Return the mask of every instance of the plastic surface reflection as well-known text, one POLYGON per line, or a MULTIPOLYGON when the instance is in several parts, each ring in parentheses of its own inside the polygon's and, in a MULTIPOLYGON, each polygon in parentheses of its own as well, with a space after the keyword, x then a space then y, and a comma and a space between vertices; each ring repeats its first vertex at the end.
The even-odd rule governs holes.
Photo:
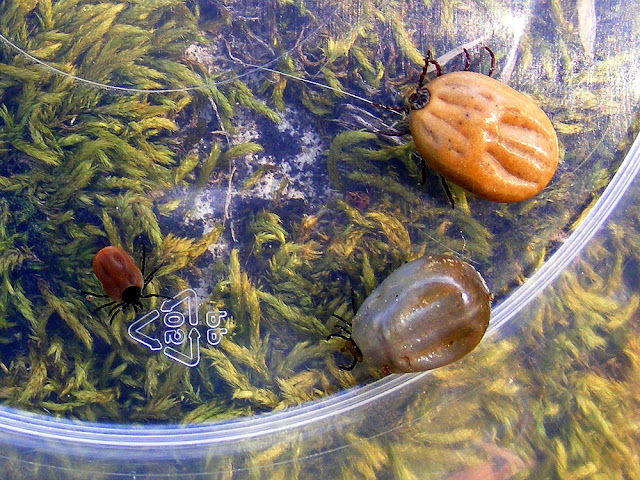
POLYGON ((635 361, 640 355, 635 314, 640 305, 637 293, 640 259, 632 259, 640 250, 620 243, 620 232, 627 232, 632 242, 640 241, 640 183, 632 181, 640 165, 640 139, 636 141, 611 190, 592 214, 597 217, 604 209, 613 212, 607 222, 597 221, 592 230, 581 233, 589 244, 574 243, 573 257, 562 253, 549 261, 563 261, 563 274, 538 279, 538 295, 529 298, 517 313, 507 308, 499 309, 496 320, 512 319, 490 334, 473 354, 450 367, 425 374, 389 376, 380 382, 290 411, 260 416, 251 420, 226 422, 210 426, 129 428, 83 423, 58 422, 6 410, 2 411, 3 468, 17 478, 29 471, 29 478, 90 478, 119 477, 155 478, 157 474, 171 478, 227 478, 233 469, 232 478, 273 477, 295 468, 299 478, 312 478, 320 471, 329 478, 342 478, 346 472, 367 472, 377 478, 397 478, 399 470, 405 478, 432 478, 525 478, 564 478, 572 471, 583 471, 585 464, 598 462, 611 479, 619 474, 633 478, 640 474, 633 418, 637 418, 639 406, 636 399, 640 378, 635 361), (563 452, 562 470, 558 472, 558 456, 543 454, 553 448, 563 452), (461 437, 455 430, 464 426, 465 435, 461 437), (602 342, 609 343, 611 350, 602 350, 602 342), (595 326, 603 328, 594 339, 595 326))
POLYGON ((637 432, 640 349, 637 320, 640 238, 638 184, 628 190, 638 168, 637 121, 640 95, 638 5, 630 1, 598 5, 589 0, 552 3, 519 1, 458 4, 421 1, 315 2, 266 8, 264 2, 171 2, 149 8, 143 3, 82 2, 72 10, 63 2, 5 2, 0 10, 4 35, 67 72, 44 70, 9 46, 2 54, 0 200, 1 273, 2 343, 0 347, 0 395, 7 406, 0 410, 0 463, 6 479, 155 478, 491 478, 640 478, 637 432), (415 86, 425 50, 432 49, 446 68, 460 66, 462 47, 480 49, 485 42, 497 53, 497 78, 531 97, 550 116, 561 145, 559 171, 542 193, 521 205, 495 206, 453 187, 454 211, 435 175, 420 186, 420 169, 411 141, 383 135, 400 119, 350 98, 243 64, 263 62, 274 68, 349 90, 380 103, 399 104, 415 86), (341 345, 326 342, 331 316, 351 313, 350 286, 362 299, 399 264, 421 254, 453 253, 477 263, 498 301, 488 335, 467 358, 427 374, 378 377, 365 367, 348 374, 337 368, 332 356, 341 345), (78 291, 98 284, 89 269, 92 256, 104 244, 120 245, 134 255, 133 240, 140 234, 150 244, 148 262, 159 270, 148 291, 176 295, 141 317, 94 318, 78 291), (173 90, 162 95, 115 95, 106 85, 115 82, 130 93, 138 87, 173 90), (70 81, 68 75, 81 75, 98 85, 70 81))

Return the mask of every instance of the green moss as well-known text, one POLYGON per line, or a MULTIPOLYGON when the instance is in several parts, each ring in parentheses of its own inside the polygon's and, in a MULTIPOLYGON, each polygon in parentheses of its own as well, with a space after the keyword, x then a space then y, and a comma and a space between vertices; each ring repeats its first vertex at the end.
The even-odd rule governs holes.
MULTIPOLYGON (((541 194, 522 204, 499 205, 481 201, 459 187, 450 186, 457 205, 453 211, 437 176, 428 171, 426 184, 411 140, 379 134, 401 126, 382 110, 356 126, 341 111, 348 98, 271 72, 266 79, 235 78, 233 73, 180 58, 191 43, 212 41, 223 64, 235 55, 250 61, 271 54, 277 69, 378 101, 399 104, 415 88, 426 47, 419 26, 429 19, 429 46, 438 56, 460 41, 455 26, 475 9, 481 19, 487 1, 462 8, 455 2, 368 2, 358 21, 328 23, 306 42, 297 41, 327 16, 314 3, 280 2, 257 23, 235 14, 232 8, 169 0, 150 3, 66 1, 6 2, 0 15, 0 31, 32 54, 70 75, 131 89, 177 89, 162 93, 127 92, 89 85, 38 66, 4 44, 0 54, 0 396, 7 405, 90 421, 193 423, 246 416, 305 403, 379 377, 362 365, 352 373, 338 369, 340 341, 324 341, 333 326, 332 314, 352 317, 351 288, 359 302, 392 270, 407 260, 431 253, 455 253, 473 262, 489 281, 497 300, 507 295, 546 260, 606 187, 629 144, 629 116, 619 117, 621 100, 607 91, 612 74, 635 58, 633 52, 607 52, 604 60, 574 64, 580 57, 572 4, 552 1, 521 39, 513 79, 551 114, 562 144, 559 174, 541 194), (104 244, 121 245, 139 261, 141 241, 147 243, 147 271, 160 267, 147 292, 168 294, 204 281, 206 307, 229 310, 220 346, 203 348, 200 366, 189 369, 128 341, 126 329, 133 317, 131 312, 110 319, 107 310, 92 314, 99 304, 78 292, 101 289, 90 268, 93 255, 104 244), (322 201, 301 206, 285 194, 292 181, 283 175, 272 197, 246 205, 236 218, 228 214, 230 194, 249 195, 281 167, 268 163, 239 172, 241 158, 275 150, 270 140, 245 134, 261 121, 272 127, 298 108, 326 142, 324 161, 314 166, 332 190, 322 201), (194 200, 220 189, 220 216, 200 229, 194 200), (353 192, 367 193, 367 203, 348 200, 353 192), (552 22, 553 29, 535 28, 544 20, 552 22), (339 130, 328 118, 341 120, 339 130)), ((527 466, 533 478, 584 477, 593 474, 639 476, 635 452, 618 438, 634 433, 626 420, 638 406, 629 392, 637 384, 638 344, 626 329, 640 302, 634 293, 620 298, 616 288, 637 264, 636 214, 614 234, 615 240, 585 262, 583 275, 563 278, 549 303, 536 312, 518 335, 475 352, 476 370, 486 372, 475 391, 452 406, 444 424, 429 426, 429 435, 398 437, 393 445, 352 434, 355 461, 337 465, 349 476, 425 478, 425 458, 434 476, 499 460, 527 466), (512 400, 526 393, 531 398, 529 427, 518 429, 523 412, 512 400), (498 450, 471 444, 480 429, 498 424, 490 439, 498 450), (515 350, 530 350, 515 379, 508 372, 515 350), (606 276, 589 270, 590 264, 611 262, 606 276), (510 453, 504 450, 522 434, 529 443, 510 453), (444 461, 453 450, 463 452, 455 465, 444 461), (554 395, 542 395, 551 377, 554 395), (547 349, 535 350, 550 337, 547 349)), ((469 375, 457 364, 433 373, 433 387, 445 393, 468 385, 469 375)), ((402 421, 411 425, 437 409, 438 396, 427 393, 409 405, 402 421)), ((279 463, 303 454, 275 448, 247 461, 257 465, 271 461, 274 475, 286 476, 279 463)), ((353 20, 350 2, 330 8, 336 19, 353 20)), ((261 2, 245 2, 248 12, 261 11, 261 2)), ((158 299, 145 299, 145 308, 159 305, 158 299)))

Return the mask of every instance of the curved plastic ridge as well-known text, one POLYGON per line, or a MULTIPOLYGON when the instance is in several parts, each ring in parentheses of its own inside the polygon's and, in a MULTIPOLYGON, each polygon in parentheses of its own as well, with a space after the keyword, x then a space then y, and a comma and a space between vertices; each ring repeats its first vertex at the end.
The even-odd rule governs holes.
MULTIPOLYGON (((430 372, 417 374, 391 375, 374 383, 337 394, 331 397, 282 412, 268 413, 249 418, 219 423, 189 426, 172 425, 136 427, 114 424, 78 423, 0 407, 0 434, 10 434, 13 442, 36 445, 40 448, 55 451, 70 447, 90 449, 92 454, 110 455, 117 448, 119 459, 138 458, 140 454, 139 448, 145 449, 145 456, 152 457, 166 454, 167 448, 190 448, 228 444, 237 444, 250 438, 268 437, 277 432, 297 429, 312 424, 319 425, 329 419, 366 406, 409 386, 430 372)), ((488 335, 494 334, 537 296, 539 292, 550 284, 583 249, 608 218, 635 179, 640 169, 640 136, 638 136, 618 171, 603 194, 586 217, 569 238, 530 279, 495 309, 488 335)))

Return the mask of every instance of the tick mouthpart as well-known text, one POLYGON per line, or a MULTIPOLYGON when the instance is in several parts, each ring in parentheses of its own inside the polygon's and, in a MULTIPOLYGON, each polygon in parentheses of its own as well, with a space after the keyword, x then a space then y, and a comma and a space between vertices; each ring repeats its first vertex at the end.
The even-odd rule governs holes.
POLYGON ((419 110, 425 107, 429 102, 430 98, 430 94, 425 87, 411 94, 409 98, 409 102, 410 110, 414 111, 419 110))

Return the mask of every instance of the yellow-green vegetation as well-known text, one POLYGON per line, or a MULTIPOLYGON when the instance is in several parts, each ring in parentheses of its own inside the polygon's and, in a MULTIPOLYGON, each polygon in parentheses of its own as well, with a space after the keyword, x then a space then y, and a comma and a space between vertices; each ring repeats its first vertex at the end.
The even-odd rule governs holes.
MULTIPOLYGON (((501 5, 480 1, 462 7, 454 2, 400 1, 361 2, 358 16, 350 3, 256 2, 118 2, 10 0, 0 9, 0 33, 59 70, 102 84, 139 89, 174 89, 163 93, 123 92, 80 82, 37 65, 5 44, 0 53, 0 397, 6 405, 80 420, 191 423, 241 417, 303 404, 379 377, 364 365, 351 372, 339 369, 341 340, 324 341, 333 326, 332 314, 352 317, 351 288, 360 302, 394 267, 426 253, 453 253, 473 263, 487 279, 497 299, 503 298, 542 264, 579 221, 609 181, 628 146, 633 104, 617 86, 635 55, 633 48, 601 52, 597 62, 585 55, 573 4, 552 1, 527 27, 517 46, 511 85, 530 94, 550 115, 561 139, 560 169, 547 190, 527 202, 505 206, 481 201, 451 184, 456 209, 452 209, 438 178, 428 171, 426 184, 411 140, 378 134, 404 128, 395 115, 379 110, 343 112, 349 98, 272 72, 246 78, 224 70, 237 62, 260 63, 275 59, 272 68, 398 106, 415 86, 427 47, 438 56, 486 31, 467 32, 468 25, 494 21, 501 5), (122 245, 138 262, 142 241, 147 245, 148 270, 160 266, 148 292, 170 294, 187 287, 205 287, 204 306, 228 311, 227 333, 217 347, 203 347, 200 364, 191 370, 130 341, 126 329, 133 319, 131 312, 112 319, 78 290, 100 290, 91 270, 91 258, 104 244, 122 245), (253 202, 262 183, 283 168, 269 160, 242 172, 237 162, 272 148, 270 139, 252 137, 242 130, 263 121, 272 125, 293 112, 312 124, 324 141, 325 151, 311 167, 331 192, 296 202, 286 193, 294 181, 283 175, 272 197, 253 202), (196 222, 196 201, 221 189, 220 215, 206 228, 196 222), (192 43, 208 45, 216 61, 211 64, 185 53, 192 43), (233 216, 227 215, 233 191, 245 201, 233 216)), ((582 275, 566 275, 518 334, 487 341, 469 359, 433 373, 429 391, 409 401, 396 425, 417 425, 420 435, 399 430, 392 440, 347 434, 358 455, 332 465, 347 477, 356 469, 363 478, 425 478, 425 458, 434 476, 497 463, 525 469, 520 478, 586 478, 597 472, 603 478, 637 477, 637 456, 615 433, 631 435, 638 345, 627 325, 636 313, 638 296, 617 293, 627 275, 637 275, 636 214, 629 223, 612 229, 615 239, 584 260, 582 275), (443 421, 431 422, 444 398, 464 390, 471 377, 478 387, 455 402, 443 421), (517 357, 522 361, 516 375, 510 374, 517 357)), ((272 464, 272 478, 295 478, 302 468, 296 460, 313 451, 296 438, 247 459, 247 467, 272 464)), ((506 62, 512 36, 499 32, 489 39, 500 66, 506 62)), ((599 22, 617 22, 623 12, 602 10, 599 22)), ((341 440, 316 439, 324 450, 341 445, 341 440)), ((158 305, 157 300, 145 298, 145 308, 158 305)), ((476 57, 471 68, 487 69, 476 57)), ((444 69, 462 67, 453 60, 444 69)))
POLYGON ((373 439, 355 437, 350 440, 359 454, 345 456, 341 467, 345 477, 357 471, 364 478, 447 478, 455 473, 465 472, 466 478, 610 478, 621 479, 638 477, 640 470, 637 441, 639 371, 638 313, 640 297, 637 291, 640 260, 638 255, 640 200, 636 187, 622 216, 609 223, 578 260, 518 318, 522 323, 497 336, 485 340, 470 357, 435 372, 423 384, 423 392, 410 400, 388 428, 392 433, 373 439))
MULTIPOLYGON (((122 246, 140 263, 143 242, 148 245, 147 267, 161 266, 147 292, 184 288, 188 283, 185 276, 223 232, 222 223, 192 237, 168 227, 166 218, 188 211, 191 199, 176 201, 175 191, 190 185, 197 191, 205 187, 216 165, 261 149, 250 141, 232 146, 214 144, 207 155, 184 151, 197 141, 180 132, 202 103, 211 101, 217 106, 221 122, 229 124, 238 104, 277 119, 238 79, 231 85, 211 86, 191 95, 179 90, 192 85, 208 85, 201 72, 178 61, 189 45, 202 39, 197 28, 198 8, 190 9, 181 1, 125 3, 79 1, 29 2, 5 1, 0 17, 0 32, 26 51, 69 76, 40 66, 3 43, 0 66, 0 149, 0 317, 3 375, 1 396, 8 405, 90 420, 105 419, 125 421, 122 410, 135 411, 131 418, 172 420, 168 412, 178 413, 176 392, 170 387, 183 379, 185 372, 171 364, 143 355, 126 337, 129 315, 117 315, 110 324, 104 312, 91 313, 101 302, 87 300, 80 290, 101 291, 91 269, 92 256, 105 244, 122 246), (123 93, 121 88, 177 90, 163 94, 123 93), (115 88, 98 87, 71 79, 75 76, 115 88)), ((189 384, 186 393, 197 396, 189 384)))

